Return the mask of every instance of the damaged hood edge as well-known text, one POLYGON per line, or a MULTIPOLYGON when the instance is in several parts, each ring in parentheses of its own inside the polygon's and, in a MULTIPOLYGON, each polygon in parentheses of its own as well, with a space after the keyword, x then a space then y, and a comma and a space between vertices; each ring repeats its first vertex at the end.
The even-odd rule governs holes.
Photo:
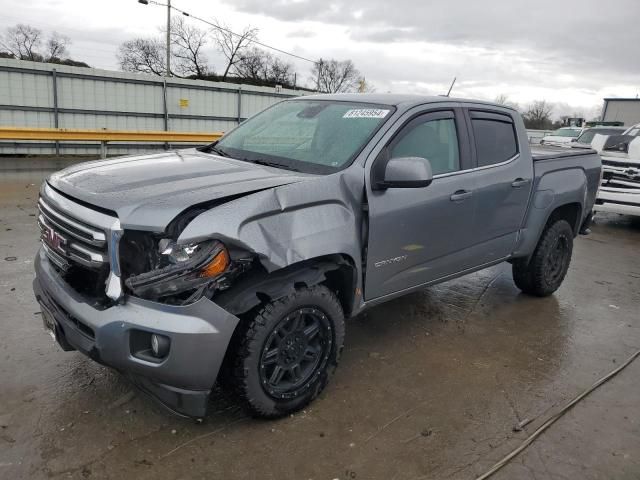
POLYGON ((90 205, 115 212, 123 228, 150 231, 163 231, 176 216, 193 206, 209 203, 220 204, 225 203, 225 199, 233 200, 276 187, 317 178, 316 175, 300 173, 221 157, 190 149, 181 151, 78 164, 53 174, 47 181, 50 186, 61 193, 90 205))

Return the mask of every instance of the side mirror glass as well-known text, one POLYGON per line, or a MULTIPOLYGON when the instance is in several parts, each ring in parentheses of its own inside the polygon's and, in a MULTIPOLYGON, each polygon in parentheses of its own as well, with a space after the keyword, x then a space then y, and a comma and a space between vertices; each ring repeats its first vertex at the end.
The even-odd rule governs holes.
POLYGON ((433 176, 431 166, 429 160, 421 157, 400 157, 390 159, 387 163, 385 170, 383 179, 377 182, 377 189, 398 188, 420 188, 428 186, 433 181, 433 176))

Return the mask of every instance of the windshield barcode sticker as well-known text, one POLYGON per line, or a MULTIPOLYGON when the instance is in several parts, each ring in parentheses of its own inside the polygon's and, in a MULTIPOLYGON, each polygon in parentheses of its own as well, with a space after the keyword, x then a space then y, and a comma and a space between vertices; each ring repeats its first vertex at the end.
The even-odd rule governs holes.
POLYGON ((343 116, 343 118, 384 118, 389 113, 389 109, 351 109, 346 112, 343 116))

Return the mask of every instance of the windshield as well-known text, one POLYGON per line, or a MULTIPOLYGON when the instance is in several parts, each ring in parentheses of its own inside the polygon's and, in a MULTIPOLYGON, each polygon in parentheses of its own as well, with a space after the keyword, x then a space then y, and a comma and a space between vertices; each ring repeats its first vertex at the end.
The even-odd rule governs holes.
POLYGON ((221 155, 253 162, 310 173, 332 173, 348 165, 392 112, 393 107, 358 103, 331 101, 292 100, 279 103, 246 121, 210 148, 221 155))
POLYGON ((590 129, 585 131, 578 137, 577 142, 585 144, 590 144, 596 134, 605 135, 613 135, 618 134, 622 131, 619 129, 612 129, 601 128, 597 129, 590 129))
POLYGON ((551 135, 555 136, 566 137, 578 137, 580 133, 580 130, 578 130, 567 128, 561 128, 551 133, 551 135))

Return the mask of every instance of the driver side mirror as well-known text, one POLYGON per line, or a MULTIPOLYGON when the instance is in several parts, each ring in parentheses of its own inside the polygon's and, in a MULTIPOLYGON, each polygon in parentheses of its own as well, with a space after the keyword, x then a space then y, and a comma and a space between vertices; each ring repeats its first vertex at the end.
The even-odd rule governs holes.
POLYGON ((421 157, 399 157, 390 159, 386 165, 384 173, 384 178, 376 181, 375 189, 400 188, 421 188, 430 185, 433 179, 432 169, 429 160, 421 157))

